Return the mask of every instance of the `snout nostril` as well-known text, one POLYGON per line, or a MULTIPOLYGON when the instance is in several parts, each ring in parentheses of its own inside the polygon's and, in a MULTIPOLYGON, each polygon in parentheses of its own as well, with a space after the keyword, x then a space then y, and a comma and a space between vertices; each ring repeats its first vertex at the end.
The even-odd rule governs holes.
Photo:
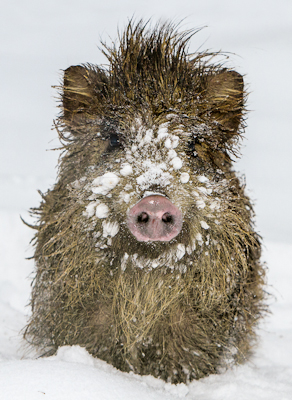
POLYGON ((149 219, 149 215, 145 212, 143 212, 139 214, 137 218, 137 222, 140 223, 147 223, 149 219))
POLYGON ((167 213, 164 213, 162 217, 162 221, 167 224, 172 224, 174 223, 174 219, 172 215, 170 213, 166 212, 167 213))

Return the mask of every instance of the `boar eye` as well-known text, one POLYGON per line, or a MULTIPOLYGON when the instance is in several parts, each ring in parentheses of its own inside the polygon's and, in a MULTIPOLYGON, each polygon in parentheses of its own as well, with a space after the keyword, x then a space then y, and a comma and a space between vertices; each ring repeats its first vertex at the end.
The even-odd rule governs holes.
POLYGON ((113 149, 120 147, 120 139, 118 134, 116 133, 111 133, 109 138, 110 142, 110 148, 113 149))
POLYGON ((198 155, 197 154, 195 150, 195 148, 196 140, 193 140, 189 142, 188 145, 188 152, 192 154, 194 156, 198 155))

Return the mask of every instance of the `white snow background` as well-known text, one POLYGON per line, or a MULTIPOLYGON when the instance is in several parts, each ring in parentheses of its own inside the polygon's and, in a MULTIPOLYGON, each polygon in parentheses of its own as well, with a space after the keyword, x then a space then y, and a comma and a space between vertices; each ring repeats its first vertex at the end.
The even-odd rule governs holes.
POLYGON ((0 16, 0 111, 1 115, 0 172, 0 400, 68 399, 129 400, 133 399, 260 400, 292 400, 292 209, 291 205, 292 191, 291 175, 292 169, 291 95, 292 91, 291 69, 292 59, 292 0, 154 0, 81 0, 2 0, 0 16), (182 20, 181 29, 204 27, 191 41, 190 51, 200 49, 221 50, 231 53, 229 64, 244 75, 250 92, 248 125, 242 150, 243 156, 236 168, 245 174, 250 196, 256 200, 257 228, 263 237, 265 246, 263 257, 268 263, 268 291, 276 296, 270 300, 272 313, 259 326, 259 340, 253 358, 247 363, 220 375, 214 375, 187 385, 172 385, 151 377, 142 377, 120 372, 103 362, 92 358, 85 350, 78 347, 62 347, 56 356, 46 359, 36 359, 25 351, 19 332, 25 324, 29 312, 28 303, 33 262, 24 259, 32 255, 32 249, 29 245, 33 232, 21 223, 19 215, 28 220, 27 209, 40 203, 37 189, 45 191, 55 180, 58 152, 45 151, 58 146, 57 133, 51 129, 53 119, 58 113, 55 90, 50 87, 60 82, 61 71, 72 65, 89 62, 99 64, 106 62, 98 48, 100 39, 108 41, 117 37, 117 26, 121 29, 133 15, 138 18, 182 20))

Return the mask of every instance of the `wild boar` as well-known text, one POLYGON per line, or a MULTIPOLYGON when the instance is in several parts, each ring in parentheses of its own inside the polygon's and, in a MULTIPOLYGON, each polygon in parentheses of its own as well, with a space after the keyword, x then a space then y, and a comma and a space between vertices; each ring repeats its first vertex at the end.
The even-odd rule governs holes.
POLYGON ((57 182, 43 197, 40 207, 31 211, 37 218, 34 254, 36 269, 31 298, 32 314, 24 335, 28 342, 42 350, 42 355, 52 355, 62 345, 79 345, 85 347, 89 353, 124 371, 152 375, 173 383, 186 382, 219 372, 226 366, 246 360, 252 346, 256 324, 264 309, 263 294, 264 269, 260 262, 260 238, 254 230, 252 205, 246 194, 244 185, 233 170, 231 157, 238 154, 238 144, 243 132, 246 97, 242 75, 213 62, 213 55, 205 52, 188 55, 188 44, 193 32, 179 33, 170 22, 151 29, 141 21, 127 26, 118 43, 103 48, 109 63, 108 67, 89 65, 72 66, 65 70, 63 83, 60 88, 62 112, 55 124, 63 146, 57 182))

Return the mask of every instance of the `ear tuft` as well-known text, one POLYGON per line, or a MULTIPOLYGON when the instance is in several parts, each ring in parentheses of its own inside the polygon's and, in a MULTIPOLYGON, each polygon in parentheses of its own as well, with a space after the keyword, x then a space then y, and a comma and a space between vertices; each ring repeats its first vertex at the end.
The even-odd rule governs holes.
POLYGON ((93 90, 91 82, 91 76, 92 72, 86 68, 82 66, 72 66, 65 70, 64 74, 63 95, 62 100, 63 102, 64 116, 67 121, 72 121, 79 117, 80 115, 84 115, 88 110, 92 101, 93 97, 93 90))
POLYGON ((206 99, 207 101, 208 107, 211 113, 211 117, 217 122, 226 133, 226 140, 238 133, 237 132, 242 116, 244 105, 244 85, 243 78, 238 72, 227 70, 223 70, 214 75, 210 75, 207 79, 206 99))

